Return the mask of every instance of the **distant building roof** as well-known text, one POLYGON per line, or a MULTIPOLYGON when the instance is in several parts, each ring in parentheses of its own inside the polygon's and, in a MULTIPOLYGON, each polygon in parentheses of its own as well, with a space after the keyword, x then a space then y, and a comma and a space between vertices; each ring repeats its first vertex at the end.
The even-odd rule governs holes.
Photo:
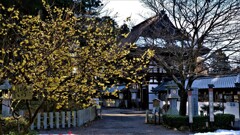
POLYGON ((164 91, 169 90, 167 89, 171 86, 173 87, 177 87, 177 86, 176 82, 175 84, 174 81, 163 81, 161 84, 156 87, 152 89, 152 92, 164 91))
POLYGON ((126 87, 125 85, 120 85, 118 86, 109 87, 105 90, 107 91, 111 93, 111 92, 124 90, 126 87))
POLYGON ((210 77, 205 77, 199 78, 194 81, 192 85, 192 88, 205 89, 209 88, 208 87, 208 84, 214 84, 214 88, 233 88, 237 87, 235 85, 236 82, 240 83, 240 74, 236 75, 228 75, 224 76, 210 77))
POLYGON ((153 92, 166 91, 167 90, 166 86, 168 82, 162 82, 161 84, 156 87, 152 89, 152 93, 153 92))
POLYGON ((162 13, 157 14, 154 16, 147 19, 133 27, 131 31, 126 38, 122 38, 121 41, 121 45, 123 45, 126 43, 133 43, 137 41, 139 37, 158 38, 164 39, 167 40, 185 40, 189 39, 189 35, 184 31, 180 30, 181 29, 176 28, 170 20, 165 12, 160 12, 162 13))
MULTIPOLYGON (((213 84, 214 86, 214 88, 236 88, 235 83, 240 83, 240 72, 239 74, 231 75, 220 76, 212 77, 202 77, 195 80, 194 81, 191 87, 193 88, 204 89, 208 89, 208 84, 213 84)), ((167 90, 166 84, 167 85, 169 81, 168 82, 164 82, 159 85, 151 90, 153 91, 151 92, 156 92, 163 91, 167 90)), ((185 89, 188 81, 188 80, 186 80, 185 87, 185 89)))

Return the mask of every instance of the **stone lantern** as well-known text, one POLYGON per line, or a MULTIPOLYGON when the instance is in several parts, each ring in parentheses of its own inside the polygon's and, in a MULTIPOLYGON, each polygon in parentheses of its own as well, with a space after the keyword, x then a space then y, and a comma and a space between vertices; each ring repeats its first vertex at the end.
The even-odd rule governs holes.
POLYGON ((168 90, 168 93, 167 98, 170 103, 170 106, 168 112, 167 110, 167 114, 175 115, 179 115, 179 113, 177 109, 177 100, 180 98, 178 94, 178 87, 176 83, 173 82, 175 81, 170 81, 166 86, 168 90))
POLYGON ((10 85, 8 80, 5 80, 3 84, 1 85, 0 86, 0 90, 4 91, 2 95, 6 97, 2 97, 2 116, 5 117, 10 115, 10 100, 8 88, 9 90, 12 86, 10 85), (9 98, 6 98, 7 97, 9 98))

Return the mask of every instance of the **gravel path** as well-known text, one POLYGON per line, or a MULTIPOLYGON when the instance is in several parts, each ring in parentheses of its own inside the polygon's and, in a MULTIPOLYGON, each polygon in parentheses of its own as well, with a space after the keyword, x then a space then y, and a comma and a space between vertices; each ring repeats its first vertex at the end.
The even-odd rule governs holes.
POLYGON ((187 135, 190 133, 186 132, 183 132, 171 130, 164 127, 160 125, 156 125, 146 124, 144 122, 145 117, 144 119, 145 114, 141 113, 137 113, 137 111, 126 110, 122 109, 107 109, 103 110, 103 115, 102 119, 99 119, 81 127, 67 129, 49 130, 39 131, 40 134, 67 134, 69 133, 81 135, 187 135))

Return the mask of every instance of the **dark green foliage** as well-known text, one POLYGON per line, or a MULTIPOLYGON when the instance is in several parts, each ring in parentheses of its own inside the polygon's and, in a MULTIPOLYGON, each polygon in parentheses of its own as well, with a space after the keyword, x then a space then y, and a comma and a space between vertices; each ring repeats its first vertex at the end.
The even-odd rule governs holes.
POLYGON ((208 122, 208 116, 194 116, 193 119, 193 126, 192 124, 193 128, 193 131, 199 131, 199 132, 207 130, 206 125, 207 120, 208 122))
POLYGON ((73 0, 75 1, 73 7, 75 13, 81 15, 85 14, 90 15, 96 15, 98 14, 96 10, 98 8, 104 5, 102 4, 101 0, 73 0))
POLYGON ((120 39, 124 38, 123 34, 126 34, 130 32, 130 30, 127 24, 124 23, 121 27, 120 25, 120 31, 119 29, 120 34, 118 38, 120 39))
MULTIPOLYGON (((37 135, 39 134, 35 131, 31 131, 27 133, 24 133, 24 135, 37 135)), ((9 132, 8 135, 19 135, 21 133, 17 132, 9 132)))
POLYGON ((39 10, 43 8, 42 1, 43 0, 1 0, 0 3, 1 3, 6 7, 11 7, 13 6, 21 12, 19 13, 33 15, 37 15, 39 10))
POLYGON ((223 129, 231 129, 231 122, 234 122, 235 120, 235 116, 231 114, 216 114, 214 118, 215 118, 215 122, 214 123, 216 127, 223 129))
MULTIPOLYGON (((46 2, 50 4, 52 7, 55 6, 60 7, 73 9, 73 10, 76 14, 83 15, 87 14, 88 15, 97 15, 97 8, 101 7, 103 5, 101 1, 102 0, 46 0, 46 2)), ((37 15, 40 10, 42 10, 44 13, 43 8, 42 0, 1 0, 0 4, 1 3, 6 7, 10 7, 14 5, 16 9, 18 9, 21 13, 31 15, 37 15)))
POLYGON ((3 126, 2 125, 3 133, 6 134, 10 132, 13 132, 18 133, 23 130, 24 126, 25 128, 27 124, 27 121, 23 118, 21 118, 17 120, 12 117, 4 117, 6 118, 2 118, 3 126), (18 123, 19 125, 19 130, 18 127, 18 123))
MULTIPOLYGON (((219 128, 224 129, 231 129, 231 122, 234 122, 235 118, 235 116, 231 114, 216 114, 214 118, 215 118, 214 125, 213 127, 206 127, 206 122, 210 121, 208 116, 195 116, 193 117, 193 121, 192 130, 195 131, 199 132, 212 131, 219 128)), ((163 115, 162 117, 164 125, 171 128, 175 128, 179 129, 184 126, 190 126, 189 123, 189 118, 188 116, 170 115, 163 115)))
POLYGON ((210 65, 212 67, 209 67, 213 69, 212 70, 210 73, 215 74, 223 74, 228 72, 231 71, 230 61, 229 63, 228 59, 229 59, 225 53, 221 50, 217 50, 212 56, 210 65))
POLYGON ((171 115, 164 115, 162 116, 163 120, 164 124, 165 124, 173 128, 179 128, 181 126, 187 126, 188 124, 188 116, 171 115))
POLYGON ((124 23, 120 28, 120 33, 122 34, 126 34, 130 32, 130 30, 127 24, 124 23))

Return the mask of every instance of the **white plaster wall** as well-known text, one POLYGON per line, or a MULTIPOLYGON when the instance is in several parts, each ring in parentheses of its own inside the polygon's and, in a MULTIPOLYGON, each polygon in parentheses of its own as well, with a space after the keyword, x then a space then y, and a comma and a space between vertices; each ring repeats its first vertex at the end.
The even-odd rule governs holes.
MULTIPOLYGON (((235 118, 238 119, 239 119, 239 103, 237 102, 226 102, 228 103, 224 103, 225 108, 224 112, 224 114, 231 114, 235 115, 235 118)), ((199 107, 198 105, 199 109, 199 115, 200 113, 201 107, 203 104, 207 104, 208 106, 208 102, 200 102, 198 103, 199 107)), ((215 112, 214 114, 221 113, 223 113, 222 111, 217 111, 219 112, 215 112)), ((220 104, 216 102, 213 104, 217 105, 215 104, 220 104)))
POLYGON ((148 94, 149 98, 148 102, 149 104, 149 109, 153 109, 153 106, 151 102, 153 102, 153 99, 157 98, 158 95, 154 95, 156 94, 152 93, 152 90, 151 92, 152 88, 154 88, 158 86, 157 84, 149 84, 148 87, 149 96, 148 94))
MULTIPOLYGON (((226 102, 228 103, 224 103, 225 108, 224 113, 225 114, 231 114, 235 115, 235 118, 238 119, 239 119, 239 103, 237 102, 226 102)), ((208 105, 208 102, 198 102, 198 114, 200 115, 201 106, 203 106, 203 104, 204 104, 208 105)), ((180 105, 180 102, 178 100, 177 104, 177 108, 179 112, 180 105)), ((221 113, 223 112, 221 111, 217 111, 219 112, 215 112, 214 114, 221 113)), ((214 103, 215 105, 220 103, 217 102, 214 103)), ((188 102, 187 104, 187 109, 188 107, 188 102)), ((188 113, 188 108, 187 110, 187 115, 188 113)), ((165 104, 165 102, 162 103, 165 104)))
POLYGON ((224 104, 225 108, 224 114, 225 113, 234 114, 235 116, 235 118, 239 119, 239 103, 237 102, 228 102, 224 104))
POLYGON ((153 104, 149 104, 149 110, 152 110, 153 108, 153 104))
POLYGON ((148 88, 149 93, 153 92, 151 91, 153 87, 154 88, 158 86, 158 84, 150 84, 149 83, 148 88))
POLYGON ((149 94, 149 103, 154 101, 152 100, 158 97, 156 96, 158 95, 153 94, 149 94))
POLYGON ((149 104, 149 109, 153 109, 153 103, 152 105, 153 99, 157 98, 157 95, 153 94, 149 94, 149 102, 148 100, 149 104))

